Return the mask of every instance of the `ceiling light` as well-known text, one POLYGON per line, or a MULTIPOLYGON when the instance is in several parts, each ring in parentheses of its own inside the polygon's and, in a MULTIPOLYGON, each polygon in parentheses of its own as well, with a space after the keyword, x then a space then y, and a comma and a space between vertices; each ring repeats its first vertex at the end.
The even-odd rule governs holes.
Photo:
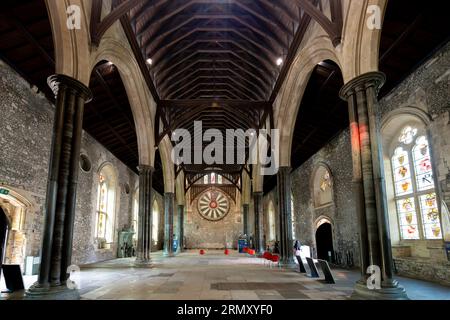
POLYGON ((280 58, 278 58, 276 62, 277 66, 279 66, 283 64, 283 60, 280 56, 280 58))
POLYGON ((153 64, 153 60, 150 58, 149 57, 146 61, 148 65, 152 65, 153 64))

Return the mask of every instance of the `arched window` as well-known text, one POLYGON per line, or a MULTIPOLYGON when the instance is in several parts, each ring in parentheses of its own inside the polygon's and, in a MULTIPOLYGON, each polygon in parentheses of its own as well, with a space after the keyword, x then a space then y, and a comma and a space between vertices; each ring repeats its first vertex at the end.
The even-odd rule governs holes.
POLYGON ((269 237, 268 241, 275 241, 276 239, 276 227, 275 210, 272 201, 270 201, 268 211, 268 223, 269 237))
POLYGON ((152 239, 155 244, 158 244, 159 236, 159 218, 160 211, 159 213, 159 208, 158 204, 156 200, 154 200, 152 210, 152 239))
POLYGON ((332 192, 332 179, 329 169, 323 165, 320 165, 316 170, 314 175, 313 182, 313 191, 314 205, 317 209, 319 207, 331 205, 333 201, 332 192))
POLYGON ((406 126, 402 130, 395 145, 391 159, 392 171, 397 215, 401 238, 406 240, 429 239, 442 239, 442 232, 437 202, 429 144, 424 131, 412 126, 406 126))
POLYGON ((98 177, 98 188, 97 211, 96 236, 97 238, 102 240, 107 243, 112 243, 114 240, 114 231, 115 209, 116 181, 113 167, 110 165, 105 165, 100 171, 98 177))
POLYGON ((291 195, 291 210, 292 228, 292 239, 296 240, 296 223, 294 207, 294 200, 292 192, 291 195))
POLYGON ((132 225, 132 229, 134 233, 133 238, 135 241, 138 237, 138 229, 139 209, 139 189, 137 189, 134 195, 133 202, 133 206, 132 225))

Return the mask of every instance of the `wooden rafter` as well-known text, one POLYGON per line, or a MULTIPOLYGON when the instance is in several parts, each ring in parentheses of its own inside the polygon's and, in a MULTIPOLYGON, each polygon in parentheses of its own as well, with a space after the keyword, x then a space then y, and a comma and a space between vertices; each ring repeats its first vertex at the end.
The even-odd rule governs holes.
POLYGON ((130 10, 145 0, 127 0, 123 2, 116 7, 101 21, 101 12, 103 0, 92 0, 92 11, 90 27, 91 39, 91 44, 98 46, 105 32, 116 22, 122 17, 127 14, 130 10))

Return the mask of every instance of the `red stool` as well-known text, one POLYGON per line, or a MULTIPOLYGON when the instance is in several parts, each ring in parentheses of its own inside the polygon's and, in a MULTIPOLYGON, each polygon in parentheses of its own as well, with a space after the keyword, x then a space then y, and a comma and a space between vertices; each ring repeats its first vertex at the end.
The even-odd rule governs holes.
POLYGON ((227 249, 225 249, 224 253, 225 255, 229 255, 229 250, 227 249))
POLYGON ((278 267, 282 267, 280 265, 280 257, 277 255, 272 255, 271 260, 272 263, 274 264, 278 264, 278 267))
POLYGON ((205 254, 205 250, 201 249, 200 251, 200 255, 204 255, 205 254))
POLYGON ((265 266, 266 261, 270 263, 271 259, 272 259, 272 255, 271 253, 266 251, 266 252, 263 253, 264 264, 265 266))

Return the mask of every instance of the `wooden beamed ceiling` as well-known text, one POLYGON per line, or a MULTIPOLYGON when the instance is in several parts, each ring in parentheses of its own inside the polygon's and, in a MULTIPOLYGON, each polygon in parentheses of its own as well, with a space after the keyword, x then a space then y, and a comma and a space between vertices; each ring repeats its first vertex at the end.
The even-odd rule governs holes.
MULTIPOLYGON (((441 9, 439 1, 432 1, 425 4, 420 0, 392 0, 388 2, 387 11, 384 19, 380 47, 380 70, 386 74, 388 80, 380 93, 381 98, 385 96, 444 44, 450 40, 450 30, 446 11, 441 9)), ((329 142, 348 127, 347 106, 338 96, 342 83, 342 77, 341 72, 335 64, 329 61, 325 61, 316 67, 311 76, 300 105, 293 140, 291 154, 291 163, 294 170, 306 162, 329 142)), ((276 186, 276 177, 265 177, 264 189, 267 193, 276 186)))
POLYGON ((338 33, 342 29, 341 0, 332 0, 332 18, 331 22, 323 13, 319 1, 301 0, 292 1, 288 0, 189 0, 153 1, 145 0, 138 3, 130 12, 130 22, 144 60, 151 59, 152 63, 149 68, 158 96, 163 100, 190 100, 214 98, 220 100, 273 101, 273 94, 281 75, 289 66, 289 54, 295 51, 302 40, 295 36, 300 32, 301 39, 312 17, 321 23, 333 34, 338 33), (277 64, 278 59, 284 63, 277 64))
MULTIPOLYGON (((173 0, 114 1, 114 11, 102 20, 97 19, 92 31, 93 44, 116 19, 120 18, 148 85, 159 107, 158 112, 164 120, 157 133, 184 127, 191 130, 195 120, 204 119, 204 128, 258 128, 270 116, 273 102, 309 23, 313 19, 325 28, 333 39, 341 20, 336 9, 331 20, 324 19, 319 5, 312 8, 303 0, 222 0, 195 0, 189 1, 173 0), (285 60, 281 66, 276 66, 276 59, 280 56, 285 60), (146 58, 152 58, 153 65, 145 65, 146 58)), ((396 0, 389 2, 383 28, 380 52, 380 70, 387 74, 388 81, 382 92, 384 96, 435 50, 450 38, 445 13, 435 1, 425 5, 419 0, 396 0)), ((54 73, 54 51, 51 29, 44 0, 10 1, 1 2, 0 37, 0 56, 28 81, 38 87, 52 101, 53 96, 46 83, 47 77, 54 73)), ((339 75, 332 63, 326 62, 314 71, 301 105, 293 142, 292 163, 294 168, 305 162, 348 125, 344 109, 338 106, 339 75), (317 106, 330 106, 323 111, 327 118, 317 114, 317 106), (337 112, 328 111, 336 107, 337 112)), ((106 73, 99 64, 102 79, 94 72, 92 86, 98 99, 86 107, 85 129, 97 140, 132 169, 136 169, 137 146, 130 107, 118 72, 106 73)), ((187 173, 194 174, 212 167, 203 164, 183 168, 187 173)), ((162 171, 158 155, 155 182, 160 181, 158 191, 162 192, 162 171)), ((218 167, 236 175, 244 166, 218 167)), ((265 179, 265 191, 270 190, 275 184, 273 179, 265 179)), ((97 0, 93 4, 102 2, 97 0)))
MULTIPOLYGON (((342 27, 342 6, 340 0, 331 0, 331 18, 325 15, 320 1, 316 0, 183 0, 157 1, 143 0, 131 9, 129 16, 122 19, 133 47, 139 47, 138 60, 148 62, 144 72, 148 73, 152 81, 151 89, 158 104, 155 138, 158 144, 166 136, 178 128, 186 129, 193 133, 194 121, 202 121, 203 130, 217 129, 225 133, 226 129, 260 129, 268 116, 272 118, 272 105, 283 82, 311 21, 315 20, 329 33, 335 45, 339 44, 342 27)), ((229 172, 236 169, 226 165, 218 165, 219 169, 229 172)), ((189 168, 194 174, 203 167, 196 165, 189 168)), ((117 1, 116 8, 125 3, 117 1)), ((245 169, 241 164, 239 171, 245 169)), ((199 137, 194 137, 193 144, 199 137)))
MULTIPOLYGON (((0 58, 8 64, 33 86, 37 87, 47 98, 50 102, 54 103, 54 96, 47 84, 47 77, 55 73, 54 47, 51 27, 45 2, 41 0, 5 0, 0 3, 0 58)), ((138 150, 135 126, 133 117, 126 92, 118 70, 112 65, 103 60, 92 72, 90 86, 94 97, 93 101, 85 106, 83 128, 95 139, 132 170, 136 172, 138 163, 138 150)), ((154 184, 155 189, 160 193, 164 192, 162 167, 159 155, 157 155, 155 163, 154 184)))

